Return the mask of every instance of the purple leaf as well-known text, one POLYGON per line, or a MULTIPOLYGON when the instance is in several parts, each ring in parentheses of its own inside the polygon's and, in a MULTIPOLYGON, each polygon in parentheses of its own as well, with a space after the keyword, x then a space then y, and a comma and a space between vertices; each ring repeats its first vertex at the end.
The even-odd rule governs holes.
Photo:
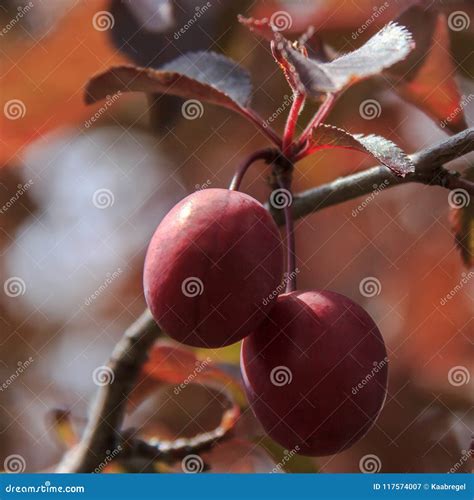
POLYGON ((89 104, 105 98, 109 95, 121 92, 142 92, 154 94, 170 94, 182 97, 186 99, 196 99, 223 106, 246 115, 252 89, 249 75, 245 70, 229 59, 219 54, 208 52, 198 52, 184 55, 156 70, 131 66, 117 66, 92 78, 86 86, 86 102, 89 104))
POLYGON ((414 172, 415 167, 412 161, 399 147, 389 140, 377 135, 370 135, 366 136, 359 134, 354 135, 342 129, 329 125, 321 125, 313 131, 313 136, 309 151, 312 152, 320 149, 331 148, 344 148, 351 149, 367 153, 383 164, 396 174, 403 177, 409 173, 414 172))
POLYGON ((328 63, 322 63, 313 59, 306 58, 287 41, 282 39, 278 44, 285 54, 285 58, 294 66, 300 81, 301 91, 312 97, 319 99, 321 93, 335 93, 360 80, 378 74, 385 69, 403 60, 414 48, 414 43, 411 35, 406 28, 395 23, 389 23, 361 47, 354 51, 341 56, 328 63))

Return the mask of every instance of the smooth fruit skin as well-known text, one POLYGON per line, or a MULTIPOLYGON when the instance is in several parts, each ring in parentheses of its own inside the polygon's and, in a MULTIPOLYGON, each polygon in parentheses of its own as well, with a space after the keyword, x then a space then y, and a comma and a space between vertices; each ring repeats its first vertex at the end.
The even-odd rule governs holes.
POLYGON ((193 346, 212 348, 225 346, 237 342, 256 329, 269 312, 276 300, 266 300, 281 282, 283 269, 283 250, 278 228, 267 210, 255 199, 243 193, 222 189, 211 188, 193 193, 176 205, 161 222, 152 239, 147 252, 144 269, 144 288, 146 301, 155 319, 164 332, 177 341, 193 346))
POLYGON ((384 342, 375 323, 364 309, 346 297, 331 291, 298 291, 280 296, 268 319, 250 336, 243 341, 241 355, 241 364, 246 392, 254 413, 268 434, 283 447, 308 456, 322 456, 337 453, 349 447, 362 437, 374 423, 385 401, 387 381, 388 361, 384 342))

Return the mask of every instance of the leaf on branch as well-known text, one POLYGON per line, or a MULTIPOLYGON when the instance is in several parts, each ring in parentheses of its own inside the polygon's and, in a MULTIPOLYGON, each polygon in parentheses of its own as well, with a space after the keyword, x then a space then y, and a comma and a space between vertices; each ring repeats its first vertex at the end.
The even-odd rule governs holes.
POLYGON ((383 164, 396 174, 403 177, 410 172, 414 172, 415 167, 410 157, 403 152, 398 146, 389 140, 380 136, 374 135, 365 136, 360 134, 352 134, 340 128, 329 125, 321 125, 313 131, 313 137, 309 148, 309 152, 313 152, 320 149, 335 148, 343 148, 355 150, 367 153, 383 164))
POLYGON ((456 69, 450 49, 449 30, 445 14, 417 5, 408 9, 399 17, 398 22, 406 26, 413 35, 416 45, 415 50, 403 61, 390 68, 388 74, 395 85, 397 91, 403 98, 412 103, 433 118, 441 127, 455 132, 459 132, 467 128, 460 94, 455 78, 456 69))
MULTIPOLYGON (((451 209, 450 214, 450 219, 452 230, 454 234, 456 245, 460 252, 463 263, 469 269, 474 267, 474 199, 465 190, 459 189, 455 189, 449 193, 449 197, 451 209)), ((464 177, 470 181, 474 181, 474 168, 472 167, 464 171, 464 177)))
POLYGON ((128 66, 118 66, 92 78, 87 85, 85 95, 86 103, 90 104, 119 92, 143 92, 151 94, 171 94, 187 99, 196 99, 225 107, 246 115, 252 89, 248 72, 229 59, 219 54, 210 52, 197 52, 184 55, 168 63, 158 70, 128 66))
POLYGON ((380 73, 385 69, 405 59, 415 46, 411 34, 405 27, 395 23, 390 23, 358 49, 341 56, 330 62, 323 63, 307 58, 294 48, 288 41, 280 42, 280 47, 286 58, 294 67, 299 78, 300 90, 309 96, 318 99, 321 93, 335 93, 361 80, 380 73))

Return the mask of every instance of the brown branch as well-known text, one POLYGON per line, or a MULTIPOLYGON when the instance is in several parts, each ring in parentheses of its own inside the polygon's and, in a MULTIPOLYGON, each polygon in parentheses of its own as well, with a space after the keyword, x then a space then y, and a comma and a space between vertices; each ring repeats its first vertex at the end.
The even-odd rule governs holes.
MULTIPOLYGON (((147 352, 161 333, 149 311, 145 311, 136 322, 131 325, 117 345, 107 366, 114 372, 114 382, 101 388, 93 406, 91 415, 80 443, 64 458, 57 470, 63 472, 93 472, 104 459, 108 450, 112 450, 122 441, 121 430, 127 401, 141 368, 147 357, 147 352)), ((439 144, 411 155, 417 170, 403 178, 398 177, 385 167, 379 166, 342 178, 299 194, 294 197, 292 206, 294 219, 322 209, 373 192, 375 187, 385 184, 387 188, 411 182, 416 182, 453 189, 463 188, 473 194, 473 184, 459 177, 458 173, 445 170, 442 165, 474 150, 474 129, 472 128, 447 139, 439 144)), ((138 451, 146 456, 163 457, 161 448, 137 441, 134 446, 134 452, 138 451)), ((280 225, 285 221, 281 213, 274 213, 275 218, 280 225)), ((194 444, 197 450, 208 443, 198 441, 194 444)), ((188 445, 187 452, 192 453, 193 447, 188 445)), ((216 437, 211 435, 210 442, 216 437)))
POLYGON ((147 358, 147 352, 160 335, 161 331, 153 319, 150 312, 146 310, 126 331, 123 337, 116 346, 107 365, 113 372, 113 382, 100 388, 96 399, 86 428, 79 444, 66 455, 58 468, 58 472, 93 472, 106 457, 106 451, 116 449, 129 395, 134 386, 140 370, 147 358))

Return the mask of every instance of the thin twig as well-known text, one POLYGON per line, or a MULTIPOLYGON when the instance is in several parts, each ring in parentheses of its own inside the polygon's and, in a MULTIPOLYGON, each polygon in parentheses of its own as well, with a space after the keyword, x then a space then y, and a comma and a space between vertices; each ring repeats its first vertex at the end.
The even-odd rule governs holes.
POLYGON ((239 190, 243 179, 247 171, 251 165, 255 162, 259 160, 263 160, 268 163, 272 161, 273 159, 279 155, 278 150, 273 148, 266 148, 257 151, 247 158, 246 158, 242 164, 237 170, 233 178, 229 187, 230 190, 239 190))
POLYGON ((323 120, 327 117, 333 106, 336 100, 336 95, 332 94, 327 94, 323 102, 317 111, 304 130, 301 134, 298 142, 301 148, 311 135, 312 131, 320 125, 323 120))
POLYGON ((283 135, 282 150, 283 155, 287 156, 291 153, 290 148, 292 145, 297 125, 298 119, 305 102, 305 95, 298 91, 293 92, 293 101, 288 117, 283 135))
POLYGON ((93 472, 106 457, 107 450, 113 450, 117 445, 118 437, 123 420, 129 395, 134 386, 139 373, 147 358, 148 350, 162 333, 147 309, 126 331, 124 335, 115 348, 107 365, 111 371, 113 382, 100 388, 93 406, 89 421, 79 444, 68 453, 58 467, 58 472, 93 472))

